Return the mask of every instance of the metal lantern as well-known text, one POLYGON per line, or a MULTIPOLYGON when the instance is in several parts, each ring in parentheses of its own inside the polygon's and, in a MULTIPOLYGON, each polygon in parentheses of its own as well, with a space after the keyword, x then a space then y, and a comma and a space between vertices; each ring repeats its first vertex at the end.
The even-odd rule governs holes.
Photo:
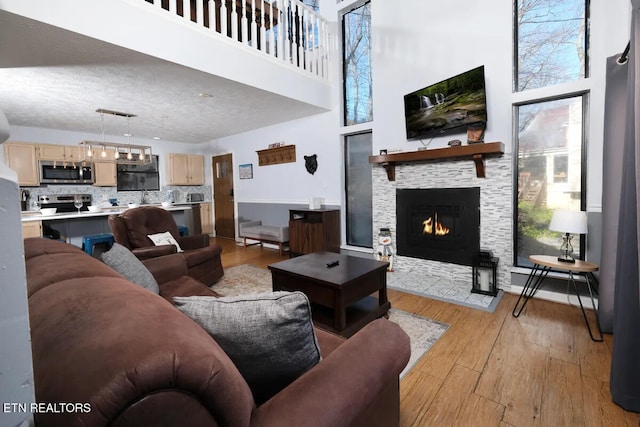
POLYGON ((495 257, 489 257, 479 256, 474 259, 474 262, 472 267, 473 283, 471 292, 493 296, 497 296, 497 266, 500 258, 495 257))

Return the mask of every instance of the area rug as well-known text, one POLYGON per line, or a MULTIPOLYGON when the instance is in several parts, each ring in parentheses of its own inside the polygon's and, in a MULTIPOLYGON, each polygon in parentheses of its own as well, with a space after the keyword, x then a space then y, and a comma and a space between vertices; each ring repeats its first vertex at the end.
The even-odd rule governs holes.
POLYGON ((396 271, 387 275, 387 284, 388 288, 450 303, 490 312, 494 312, 503 295, 503 291, 499 290, 497 295, 494 297, 487 295, 471 293, 471 282, 460 282, 444 278, 430 277, 423 274, 396 271))
MULTIPOLYGON (((409 335, 411 343, 411 359, 401 374, 401 379, 407 373, 442 335, 450 325, 393 308, 389 312, 389 320, 399 324, 404 331, 409 335)), ((272 292, 271 274, 269 270, 247 264, 224 269, 224 277, 210 288, 223 296, 232 296, 268 292, 272 292)))

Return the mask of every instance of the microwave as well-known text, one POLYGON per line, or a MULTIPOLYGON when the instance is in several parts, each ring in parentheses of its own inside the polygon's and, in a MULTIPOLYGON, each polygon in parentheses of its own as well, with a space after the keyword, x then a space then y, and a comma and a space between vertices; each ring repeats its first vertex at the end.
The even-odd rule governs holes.
POLYGON ((93 163, 73 163, 53 161, 39 161, 39 170, 40 184, 94 184, 93 163))

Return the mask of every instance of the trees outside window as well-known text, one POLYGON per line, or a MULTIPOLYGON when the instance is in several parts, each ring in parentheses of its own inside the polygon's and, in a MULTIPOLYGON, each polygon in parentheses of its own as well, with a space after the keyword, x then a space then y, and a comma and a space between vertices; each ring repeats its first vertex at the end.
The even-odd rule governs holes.
POLYGON ((516 0, 516 21, 515 25, 516 41, 516 91, 522 91, 574 81, 588 76, 588 0, 516 0))
POLYGON ((370 3, 367 3, 348 12, 343 15, 343 68, 344 90, 344 125, 352 125, 372 121, 373 117, 372 104, 371 40, 371 12, 370 3))
MULTIPOLYGON (((588 77, 588 57, 589 35, 588 28, 589 0, 515 0, 514 45, 514 61, 515 65, 514 88, 520 94, 518 103, 514 105, 515 115, 517 166, 515 203, 516 209, 514 247, 514 264, 520 266, 532 266, 527 257, 534 254, 557 254, 563 236, 548 229, 554 209, 584 210, 586 205, 586 145, 587 111, 589 95, 588 88, 578 94, 566 84, 588 77), (528 90, 546 88, 544 99, 528 98, 528 90)), ((574 245, 576 255, 584 259, 584 237, 574 245)))

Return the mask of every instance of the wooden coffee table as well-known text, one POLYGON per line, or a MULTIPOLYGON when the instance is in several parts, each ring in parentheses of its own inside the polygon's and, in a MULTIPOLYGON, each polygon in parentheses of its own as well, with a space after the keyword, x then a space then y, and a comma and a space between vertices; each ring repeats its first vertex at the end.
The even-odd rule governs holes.
POLYGON ((386 315, 391 305, 387 298, 386 276, 388 263, 371 259, 338 254, 330 252, 316 252, 269 265, 272 274, 273 290, 300 291, 306 294, 312 305, 313 322, 320 327, 348 338, 371 321, 386 315), (327 265, 338 261, 337 265, 331 267, 327 265), (371 294, 378 293, 377 298, 371 294))

